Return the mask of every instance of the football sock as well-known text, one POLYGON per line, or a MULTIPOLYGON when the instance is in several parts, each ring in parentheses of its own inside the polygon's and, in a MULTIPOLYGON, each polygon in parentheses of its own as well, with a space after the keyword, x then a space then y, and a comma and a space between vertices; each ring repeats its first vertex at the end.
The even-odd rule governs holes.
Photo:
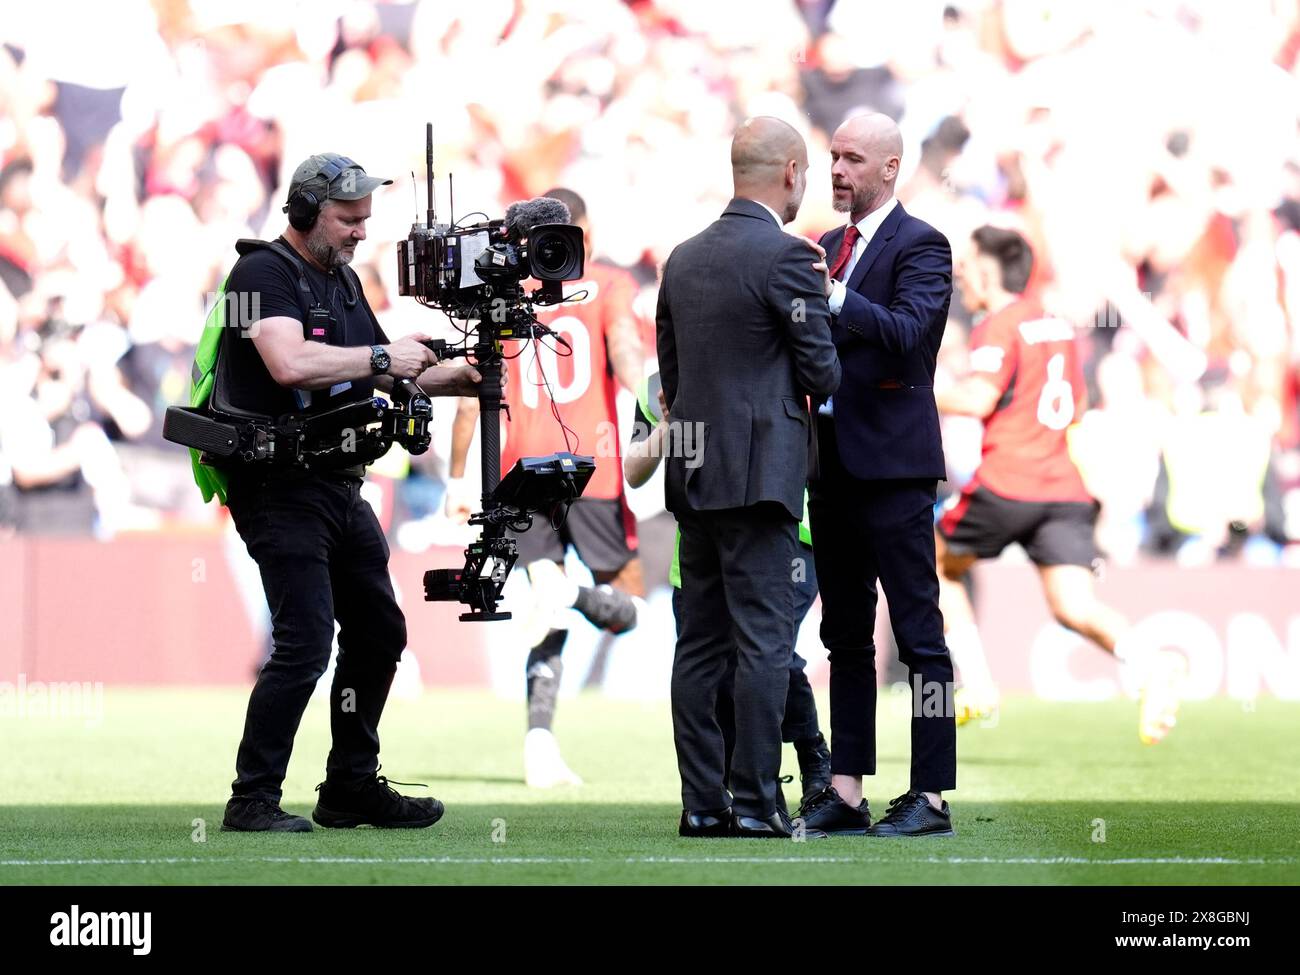
POLYGON ((552 726, 563 668, 561 655, 567 632, 563 630, 551 630, 540 644, 531 649, 526 665, 528 729, 541 728, 549 730, 552 726))
POLYGON ((613 634, 621 634, 633 628, 637 621, 637 608, 633 598, 607 585, 593 587, 580 587, 574 607, 594 625, 613 634))

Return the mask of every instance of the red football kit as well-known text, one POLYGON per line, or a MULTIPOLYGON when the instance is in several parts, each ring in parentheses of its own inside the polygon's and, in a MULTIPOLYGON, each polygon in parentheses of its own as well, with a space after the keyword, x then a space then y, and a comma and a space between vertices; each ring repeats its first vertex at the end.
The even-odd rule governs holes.
POLYGON ((971 331, 970 344, 971 371, 993 382, 1003 394, 995 410, 985 421, 981 462, 970 486, 982 485, 1003 498, 1031 501, 1092 501, 1068 450, 1067 429, 1081 419, 1087 403, 1078 341, 1070 322, 1046 316, 1037 298, 1023 298, 984 319, 971 331))
POLYGON ((589 261, 582 281, 565 283, 565 295, 587 294, 583 299, 540 311, 537 319, 564 337, 573 350, 571 355, 551 338, 535 343, 506 343, 509 378, 506 399, 509 409, 509 420, 502 416, 502 475, 521 457, 544 455, 565 450, 595 458, 596 470, 583 493, 584 499, 615 499, 623 497, 621 450, 616 411, 617 383, 607 356, 606 338, 608 329, 620 315, 630 315, 637 288, 633 275, 616 267, 589 261), (553 405, 569 429, 568 444, 553 411, 553 405))

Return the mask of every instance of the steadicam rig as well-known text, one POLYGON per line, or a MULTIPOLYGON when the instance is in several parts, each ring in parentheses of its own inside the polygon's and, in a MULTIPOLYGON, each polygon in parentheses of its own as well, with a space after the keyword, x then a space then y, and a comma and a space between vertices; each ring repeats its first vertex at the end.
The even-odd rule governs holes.
POLYGON ((235 415, 207 407, 169 407, 164 417, 164 439, 199 450, 213 463, 234 462, 279 470, 329 471, 369 463, 384 455, 394 442, 416 456, 428 450, 431 438, 428 426, 433 412, 429 398, 411 380, 398 380, 394 385, 391 403, 377 396, 318 413, 288 415, 277 419, 235 415))
POLYGON ((426 223, 415 225, 407 239, 398 243, 399 292, 447 315, 465 338, 458 346, 440 339, 427 343, 440 360, 462 356, 472 361, 482 377, 479 395, 482 486, 482 509, 471 516, 469 523, 480 528, 480 536, 466 548, 463 568, 428 570, 424 575, 425 600, 463 602, 469 610, 459 616, 463 622, 510 619, 510 613, 497 611, 505 582, 517 559, 515 543, 506 530, 527 531, 533 513, 547 512, 555 525, 558 513, 579 497, 596 468, 593 458, 564 453, 521 459, 503 480, 500 471, 500 435, 502 342, 551 339, 567 347, 567 342, 537 320, 534 308, 564 302, 562 283, 582 278, 585 258, 582 229, 571 224, 568 208, 560 201, 544 197, 510 205, 505 218, 467 225, 437 223, 434 201, 432 125, 425 127, 428 206, 426 223), (528 294, 522 284, 531 277, 541 286, 528 294))

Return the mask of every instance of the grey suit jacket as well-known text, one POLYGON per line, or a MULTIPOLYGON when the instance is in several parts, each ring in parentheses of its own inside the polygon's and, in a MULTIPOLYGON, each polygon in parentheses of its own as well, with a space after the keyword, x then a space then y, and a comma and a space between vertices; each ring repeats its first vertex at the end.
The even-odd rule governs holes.
POLYGON ((830 334, 830 316, 820 276, 811 267, 817 257, 806 244, 783 231, 762 204, 733 198, 721 217, 701 233, 677 246, 665 263, 657 307, 657 349, 662 382, 672 424, 665 476, 666 505, 674 514, 745 507, 768 501, 781 503, 796 520, 802 516, 811 432, 806 396, 820 403, 838 388, 842 370, 830 334))

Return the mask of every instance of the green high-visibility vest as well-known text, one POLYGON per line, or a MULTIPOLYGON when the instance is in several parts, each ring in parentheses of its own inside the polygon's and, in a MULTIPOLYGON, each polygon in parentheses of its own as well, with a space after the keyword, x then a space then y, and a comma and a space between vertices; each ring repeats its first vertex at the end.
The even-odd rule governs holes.
MULTIPOLYGON (((217 290, 216 299, 205 320, 202 334, 198 343, 191 372, 190 406, 194 408, 206 407, 211 401, 217 381, 223 338, 228 327, 227 312, 226 289, 229 278, 228 273, 217 290)), ((228 480, 228 474, 221 469, 202 462, 201 450, 189 448, 194 479, 206 503, 216 497, 220 504, 226 504, 228 480)), ((269 249, 295 268, 299 289, 308 299, 312 296, 302 260, 279 242, 250 239, 240 239, 235 246, 240 258, 256 250, 269 249)))
MULTIPOLYGON (((228 279, 228 274, 222 281, 216 295, 216 300, 204 321, 203 332, 197 347, 191 373, 190 407, 205 407, 210 401, 214 387, 226 321, 225 289, 228 279)), ((200 450, 189 448, 194 479, 206 504, 215 496, 223 506, 226 502, 228 477, 225 472, 202 462, 200 450)))

